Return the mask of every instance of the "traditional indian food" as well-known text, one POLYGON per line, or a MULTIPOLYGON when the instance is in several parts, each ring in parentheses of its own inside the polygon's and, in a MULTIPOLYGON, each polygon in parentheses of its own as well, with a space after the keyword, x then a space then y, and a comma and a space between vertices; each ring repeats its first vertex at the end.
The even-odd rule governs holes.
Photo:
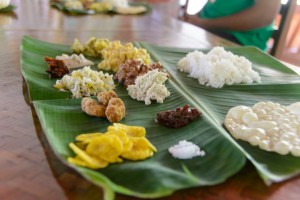
POLYGON ((57 60, 63 60, 65 64, 68 68, 69 69, 77 68, 86 66, 90 66, 94 64, 93 62, 85 58, 83 54, 78 54, 80 55, 74 54, 70 55, 64 54, 61 55, 56 57, 57 60))
POLYGON ((182 72, 188 73, 191 78, 197 79, 200 85, 210 86, 216 88, 220 88, 225 85, 240 84, 245 83, 247 84, 255 82, 260 82, 260 77, 258 73, 252 69, 252 64, 249 60, 242 56, 235 55, 229 51, 225 51, 223 47, 215 47, 206 54, 205 54, 196 50, 196 51, 189 53, 183 58, 178 62, 178 69, 182 72))
POLYGON ((113 42, 109 42, 107 47, 106 47, 101 51, 103 59, 98 65, 98 68, 104 70, 110 70, 116 72, 118 71, 120 65, 128 60, 138 59, 142 61, 145 64, 150 64, 150 56, 147 51, 146 49, 134 47, 132 43, 128 43, 124 45, 122 45, 120 41, 111 41, 113 42))
POLYGON ((99 103, 95 100, 89 97, 84 97, 81 102, 81 107, 83 111, 87 114, 91 116, 100 117, 105 117, 112 123, 121 121, 125 116, 126 114, 126 110, 125 106, 123 102, 117 95, 114 91, 110 90, 112 91, 106 91, 100 92, 97 96, 99 103))
POLYGON ((225 119, 224 125, 234 138, 243 140, 249 142, 251 145, 256 146, 264 150, 278 153, 282 155, 286 155, 290 153, 294 156, 300 156, 300 102, 295 103, 288 106, 283 106, 277 103, 271 102, 258 102, 252 107, 244 106, 242 105, 231 108, 228 112, 225 119))
POLYGON ((93 169, 97 169, 104 168, 113 163, 119 163, 123 162, 123 159, 131 160, 135 161, 139 160, 143 160, 153 156, 153 155, 157 150, 150 142, 145 136, 146 135, 146 131, 144 127, 134 126, 130 126, 122 124, 114 123, 113 126, 108 126, 107 132, 103 133, 98 132, 98 133, 83 134, 76 136, 76 143, 70 143, 69 146, 77 156, 73 157, 69 157, 67 162, 80 166, 87 167, 93 169))
POLYGON ((103 73, 102 71, 96 72, 98 71, 93 70, 88 66, 87 66, 82 69, 71 71, 73 72, 69 75, 64 75, 62 79, 61 80, 57 80, 54 86, 56 89, 61 90, 69 90, 72 94, 73 98, 76 98, 88 96, 96 96, 99 92, 103 91, 112 90, 116 87, 113 80, 113 76, 107 73, 103 73))
POLYGON ((45 71, 51 75, 49 77, 53 79, 56 78, 60 78, 64 76, 64 75, 69 73, 69 69, 68 68, 63 60, 60 60, 49 57, 45 57, 44 59, 48 64, 48 69, 45 71))
POLYGON ((78 39, 75 39, 73 44, 71 48, 74 53, 79 54, 81 53, 86 56, 95 57, 103 57, 102 54, 102 50, 108 46, 109 42, 109 40, 105 39, 101 39, 93 37, 91 37, 88 41, 83 44, 80 43, 78 39))
POLYGON ((181 108, 177 108, 174 110, 168 110, 157 113, 157 116, 155 120, 158 123, 167 126, 167 127, 178 128, 185 126, 193 121, 202 115, 203 114, 196 109, 197 108, 192 108, 188 105, 185 105, 181 108))
POLYGON ((120 65, 118 70, 116 74, 114 75, 114 79, 121 83, 123 83, 125 87, 126 86, 134 84, 135 79, 139 76, 144 74, 152 70, 157 69, 160 71, 167 73, 159 62, 146 65, 141 60, 137 59, 135 60, 128 60, 120 65))
POLYGON ((167 88, 164 84, 165 82, 168 78, 168 74, 164 72, 162 72, 157 69, 149 71, 147 73, 137 77, 135 80, 134 84, 127 87, 128 93, 130 97, 139 101, 144 101, 146 106, 151 104, 151 100, 155 100, 159 103, 163 103, 164 99, 170 95, 170 93, 167 88))

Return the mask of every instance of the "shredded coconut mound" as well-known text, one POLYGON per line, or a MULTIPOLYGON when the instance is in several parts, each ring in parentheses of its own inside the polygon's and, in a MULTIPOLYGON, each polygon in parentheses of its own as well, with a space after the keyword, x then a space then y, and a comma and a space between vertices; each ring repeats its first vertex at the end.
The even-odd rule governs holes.
POLYGON ((170 93, 167 88, 164 84, 165 82, 168 78, 168 74, 164 72, 162 72, 157 69, 149 71, 145 74, 139 76, 135 79, 135 83, 127 87, 128 93, 131 98, 136 99, 139 101, 144 101, 146 106, 151 104, 151 100, 155 100, 159 103, 163 103, 164 99, 170 95, 170 93))
POLYGON ((178 62, 178 67, 181 72, 188 73, 190 77, 198 79, 199 84, 209 86, 216 88, 222 88, 225 84, 228 85, 243 83, 247 83, 260 82, 260 77, 258 73, 252 69, 252 64, 249 60, 242 56, 238 56, 226 50, 222 47, 214 47, 211 51, 205 54, 196 50, 196 51, 188 53, 187 55, 178 62))
POLYGON ((205 156, 205 152, 198 147, 198 146, 191 142, 184 140, 180 141, 179 142, 179 143, 173 146, 172 146, 168 149, 170 154, 175 158, 182 159, 190 159, 197 156, 201 156, 201 157, 205 156))
POLYGON ((95 96, 100 92, 104 91, 113 90, 115 87, 113 79, 113 75, 107 74, 109 73, 104 73, 101 71, 97 71, 90 69, 90 65, 83 68, 84 69, 75 70, 70 74, 65 74, 61 80, 57 80, 54 86, 56 89, 64 91, 64 90, 68 90, 73 93, 72 94, 73 99, 74 98, 78 98, 86 96, 95 96))

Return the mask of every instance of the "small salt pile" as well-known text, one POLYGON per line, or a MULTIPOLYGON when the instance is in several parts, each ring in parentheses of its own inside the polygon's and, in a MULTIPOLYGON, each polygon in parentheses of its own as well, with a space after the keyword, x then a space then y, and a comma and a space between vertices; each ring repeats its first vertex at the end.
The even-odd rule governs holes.
POLYGON ((182 159, 190 159, 197 156, 201 156, 201 157, 205 156, 205 152, 198 147, 198 146, 191 142, 184 140, 180 140, 179 143, 173 146, 172 146, 168 149, 170 154, 175 158, 182 159))

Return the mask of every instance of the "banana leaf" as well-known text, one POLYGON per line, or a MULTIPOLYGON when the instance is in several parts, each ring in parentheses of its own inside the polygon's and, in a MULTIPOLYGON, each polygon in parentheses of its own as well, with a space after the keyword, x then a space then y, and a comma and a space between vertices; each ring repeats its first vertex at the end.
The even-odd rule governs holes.
POLYGON ((68 147, 68 142, 73 142, 77 134, 99 131, 105 131, 110 124, 107 120, 88 116, 81 111, 80 104, 80 99, 70 99, 71 94, 67 92, 61 92, 52 90, 53 80, 49 80, 45 71, 47 67, 43 60, 44 56, 55 56, 62 53, 70 53, 70 46, 54 44, 39 41, 27 36, 23 38, 21 48, 21 69, 28 86, 29 92, 45 134, 51 146, 59 159, 67 165, 74 168, 87 179, 103 188, 107 199, 112 199, 115 192, 139 197, 150 198, 162 197, 170 194, 177 190, 192 187, 219 184, 240 170, 248 159, 252 162, 263 179, 267 183, 282 181, 298 174, 300 170, 300 159, 290 156, 282 156, 272 153, 263 151, 244 142, 233 140, 223 126, 224 117, 232 106, 243 105, 251 106, 259 101, 274 101, 284 105, 292 103, 298 100, 300 96, 300 80, 297 74, 273 58, 253 47, 246 47, 226 48, 234 53, 246 57, 253 62, 253 67, 262 77, 262 82, 248 85, 244 84, 228 86, 218 89, 199 85, 197 81, 178 71, 176 67, 177 62, 189 52, 195 50, 155 46, 147 43, 139 42, 134 44, 147 49, 153 61, 160 61, 171 75, 171 77, 166 84, 172 95, 167 98, 163 104, 153 103, 148 106, 129 97, 125 88, 121 85, 117 86, 116 91, 125 104, 128 114, 120 123, 143 126, 147 129, 147 138, 158 148, 158 152, 151 158, 144 161, 137 162, 127 161, 121 164, 114 164, 104 169, 94 170, 71 165, 66 162, 66 158, 74 155, 68 147), (157 124, 154 120, 157 112, 183 106, 185 104, 189 104, 202 112, 203 116, 187 126, 179 129, 171 129, 157 124), (179 160, 171 157, 167 149, 180 140, 186 140, 191 141, 200 146, 206 152, 206 156, 187 160, 179 160))
MULTIPOLYGON (((65 13, 67 13, 73 15, 82 15, 95 14, 106 13, 117 14, 116 10, 113 7, 113 9, 109 11, 97 12, 93 10, 77 9, 68 8, 64 6, 64 2, 63 1, 61 2, 51 2, 50 5, 55 8, 65 13)), ((140 14, 143 14, 147 12, 150 12, 152 8, 151 7, 149 4, 145 3, 144 3, 133 2, 128 4, 131 6, 142 6, 146 7, 146 12, 140 14)))
MULTIPOLYGON (((236 55, 244 56, 250 60, 253 64, 253 69, 259 72, 262 79, 261 83, 257 83, 248 85, 245 84, 226 86, 221 89, 212 88, 198 85, 197 80, 189 78, 186 74, 173 70, 179 60, 188 53, 196 49, 177 49, 166 47, 161 47, 155 46, 145 43, 141 43, 142 47, 147 48, 154 58, 160 61, 176 79, 181 91, 187 91, 184 93, 189 95, 199 106, 200 110, 205 110, 206 114, 210 116, 212 121, 214 121, 216 126, 221 126, 229 109, 232 107, 240 105, 252 106, 259 101, 271 101, 279 103, 283 105, 289 105, 300 100, 300 78, 298 74, 284 65, 273 57, 265 53, 254 47, 238 47, 226 48, 236 55)), ((274 153, 261 150, 257 147, 253 147, 248 143, 238 140, 236 144, 243 149, 245 155, 253 163, 260 175, 267 184, 282 181, 297 175, 300 173, 300 158, 289 155, 284 156, 274 153)), ((228 135, 223 130, 219 132, 228 135)))

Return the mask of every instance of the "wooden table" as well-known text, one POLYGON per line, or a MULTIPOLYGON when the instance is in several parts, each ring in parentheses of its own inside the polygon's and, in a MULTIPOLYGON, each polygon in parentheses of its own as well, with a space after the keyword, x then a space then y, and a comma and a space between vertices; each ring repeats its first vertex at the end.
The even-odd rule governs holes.
MULTIPOLYGON (((37 199, 102 199, 101 189, 87 182, 76 173, 58 161, 51 150, 42 131, 34 110, 28 102, 27 90, 20 72, 20 40, 25 35, 29 35, 38 39, 55 43, 71 44, 75 38, 84 41, 93 36, 126 42, 143 41, 166 46, 201 48, 208 48, 218 45, 230 46, 234 44, 213 35, 199 28, 179 21, 171 16, 176 16, 178 1, 172 0, 162 2, 152 1, 153 11, 145 15, 134 16, 106 15, 74 16, 66 15, 50 7, 47 0, 11 0, 18 8, 11 14, 0 14, 0 87, 1 91, 0 102, 0 124, 1 128, 0 149, 0 199, 10 200, 15 199, 29 200, 37 199)), ((300 177, 276 184, 269 187, 264 184, 252 165, 248 163, 246 167, 241 171, 222 184, 210 187, 202 187, 178 191, 173 195, 163 199, 174 200, 183 199, 187 200, 210 199, 296 199, 300 199, 300 177)), ((117 199, 131 200, 136 198, 117 195, 117 199)))

